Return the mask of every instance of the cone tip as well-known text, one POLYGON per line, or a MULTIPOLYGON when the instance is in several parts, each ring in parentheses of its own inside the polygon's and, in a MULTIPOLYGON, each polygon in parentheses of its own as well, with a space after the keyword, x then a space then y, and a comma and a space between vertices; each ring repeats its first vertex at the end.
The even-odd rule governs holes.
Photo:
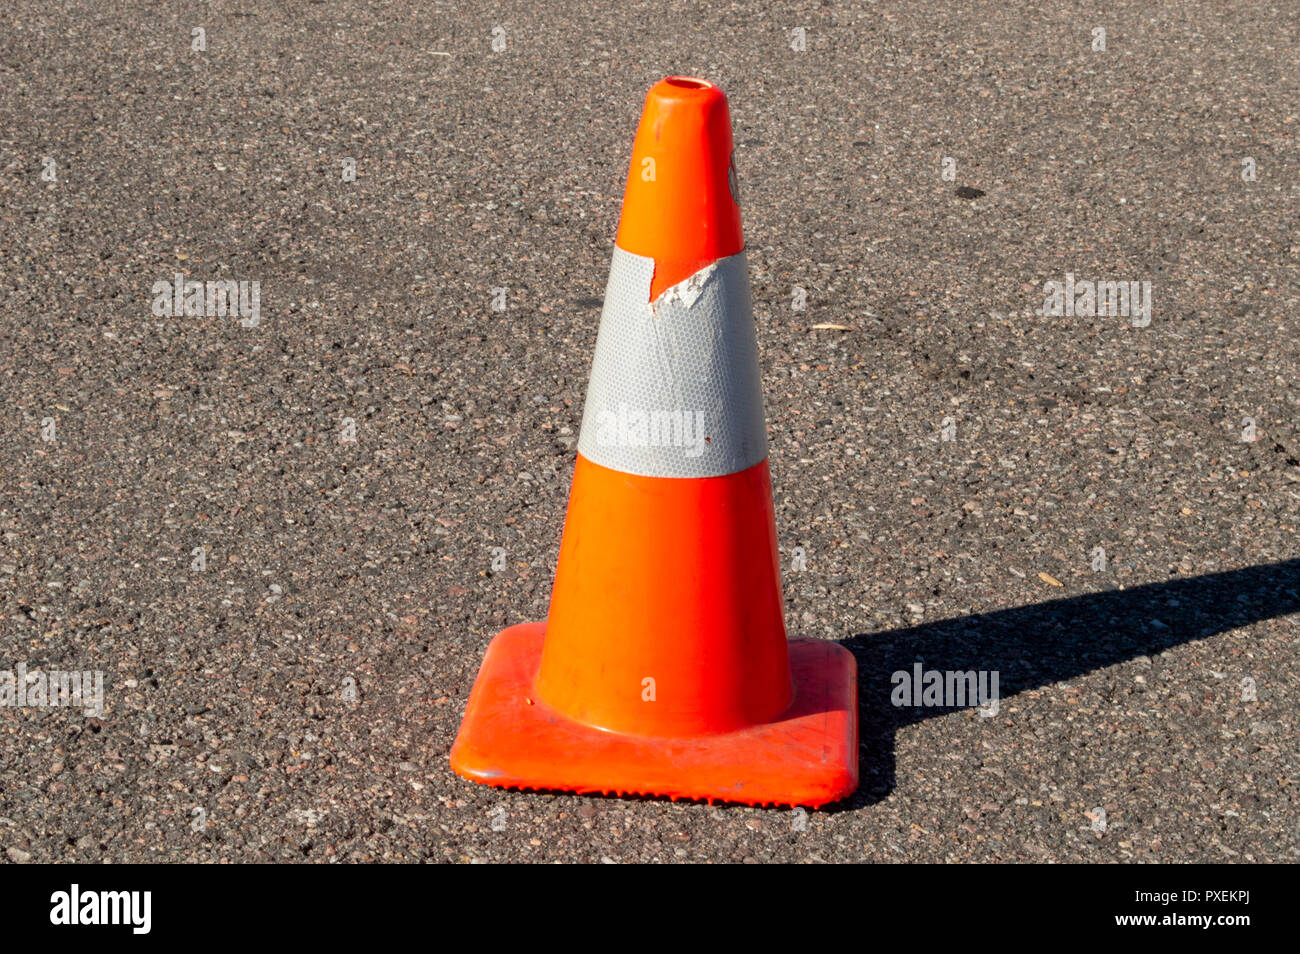
POLYGON ((648 92, 633 151, 616 244, 626 251, 656 260, 650 300, 719 259, 737 253, 744 248, 732 155, 733 146, 728 101, 722 90, 709 81, 692 76, 669 76, 656 83, 648 92))
POLYGON ((679 109, 684 109, 695 115, 709 116, 718 105, 727 110, 727 97, 719 87, 704 79, 686 76, 669 76, 656 83, 647 94, 644 113, 665 116, 679 109))
POLYGON ((658 82, 650 91, 650 95, 655 96, 683 99, 698 98, 712 98, 724 95, 720 89, 706 80, 694 77, 682 76, 669 76, 658 82))

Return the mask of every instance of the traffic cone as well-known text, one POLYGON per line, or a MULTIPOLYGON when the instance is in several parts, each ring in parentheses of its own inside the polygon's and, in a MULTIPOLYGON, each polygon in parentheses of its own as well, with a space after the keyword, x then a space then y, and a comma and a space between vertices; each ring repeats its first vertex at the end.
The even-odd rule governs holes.
POLYGON ((450 757, 453 770, 474 781, 506 787, 682 797, 760 804, 825 805, 857 788, 856 666, 851 653, 831 641, 786 639, 760 382, 726 96, 706 81, 672 76, 650 89, 637 133, 597 341, 548 621, 508 627, 489 646, 450 757))

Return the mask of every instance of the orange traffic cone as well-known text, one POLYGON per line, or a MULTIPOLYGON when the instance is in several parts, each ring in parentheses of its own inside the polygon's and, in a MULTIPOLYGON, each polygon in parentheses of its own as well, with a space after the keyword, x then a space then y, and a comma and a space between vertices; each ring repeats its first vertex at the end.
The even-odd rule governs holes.
POLYGON ((672 77, 651 88, 638 129, 596 347, 548 622, 511 626, 492 640, 469 700, 450 763, 465 778, 497 786, 715 799, 757 804, 821 805, 849 795, 858 785, 855 660, 842 646, 820 640, 786 640, 757 353, 737 195, 728 104, 721 90, 702 80, 672 77))

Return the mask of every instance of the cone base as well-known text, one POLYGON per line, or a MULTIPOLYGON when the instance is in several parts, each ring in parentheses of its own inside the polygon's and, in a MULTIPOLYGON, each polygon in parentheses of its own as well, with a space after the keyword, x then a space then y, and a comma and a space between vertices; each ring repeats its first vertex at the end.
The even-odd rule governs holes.
POLYGON ((856 664, 852 654, 839 645, 821 640, 791 640, 788 645, 796 701, 777 721, 729 733, 680 738, 632 736, 598 729, 572 720, 540 701, 534 688, 546 623, 525 623, 504 630, 490 643, 450 757, 453 770, 467 779, 492 786, 571 791, 576 793, 637 794, 761 805, 821 806, 851 795, 858 783, 856 664))

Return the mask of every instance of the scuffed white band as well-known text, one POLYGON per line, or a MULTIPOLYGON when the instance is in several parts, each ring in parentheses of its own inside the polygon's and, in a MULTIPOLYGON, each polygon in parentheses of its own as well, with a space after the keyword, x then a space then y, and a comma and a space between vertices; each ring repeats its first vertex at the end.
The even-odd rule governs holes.
POLYGON ((728 475, 751 467, 768 457, 756 341, 745 254, 741 252, 715 262, 648 302, 655 261, 615 247, 577 449, 590 461, 621 472, 645 476, 690 478, 728 475))

